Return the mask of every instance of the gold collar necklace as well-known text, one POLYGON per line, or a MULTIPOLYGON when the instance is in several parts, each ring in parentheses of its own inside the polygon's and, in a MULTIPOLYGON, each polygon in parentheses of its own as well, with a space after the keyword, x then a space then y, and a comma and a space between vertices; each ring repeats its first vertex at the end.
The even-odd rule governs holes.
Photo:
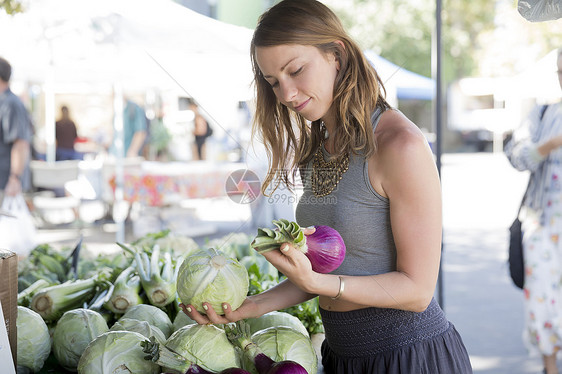
POLYGON ((314 195, 318 197, 322 197, 327 195, 334 191, 339 182, 342 178, 344 173, 348 170, 349 164, 349 154, 347 153, 344 155, 337 158, 330 158, 328 162, 325 160, 323 152, 324 142, 328 137, 329 135, 325 126, 322 122, 321 127, 324 132, 324 136, 321 140, 319 145, 313 157, 311 182, 314 195))

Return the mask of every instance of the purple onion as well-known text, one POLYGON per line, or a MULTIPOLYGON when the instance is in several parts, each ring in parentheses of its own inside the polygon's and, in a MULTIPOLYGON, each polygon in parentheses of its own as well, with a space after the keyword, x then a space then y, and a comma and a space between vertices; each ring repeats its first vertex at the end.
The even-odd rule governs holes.
POLYGON ((292 361, 281 361, 274 363, 271 367, 267 372, 267 374, 308 374, 305 368, 301 365, 296 362, 292 361))
POLYGON ((322 273, 328 273, 338 268, 344 260, 346 252, 346 248, 343 240, 338 231, 328 226, 321 225, 319 226, 315 226, 315 233, 306 236, 306 249, 305 253, 311 262, 312 268, 315 272, 322 273))
POLYGON ((223 370, 218 374, 251 374, 248 371, 240 368, 236 368, 232 367, 234 368, 228 368, 223 370))

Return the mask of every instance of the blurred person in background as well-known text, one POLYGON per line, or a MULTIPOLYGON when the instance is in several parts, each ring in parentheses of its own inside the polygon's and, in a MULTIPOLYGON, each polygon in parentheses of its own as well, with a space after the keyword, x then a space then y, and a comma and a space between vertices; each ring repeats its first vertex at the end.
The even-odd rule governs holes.
POLYGON ((78 137, 77 128, 75 122, 71 119, 68 107, 64 104, 61 108, 61 116, 56 122, 56 161, 68 160, 83 159, 82 155, 75 151, 74 146, 78 137))
POLYGON ((355 373, 417 374, 422 373, 471 374, 472 370, 468 354, 459 333, 447 319, 434 297, 440 262, 442 233, 441 192, 439 177, 429 144, 418 127, 386 101, 382 81, 357 44, 349 35, 335 14, 326 6, 316 0, 285 0, 276 4, 260 17, 250 46, 256 90, 255 133, 264 141, 269 161, 269 171, 261 189, 264 193, 271 187, 291 187, 291 176, 299 172, 303 183, 303 192, 296 209, 296 219, 306 235, 314 234, 313 225, 328 225, 340 233, 346 245, 345 258, 336 270, 327 274, 313 271, 311 262, 303 253, 287 243, 262 255, 288 278, 263 293, 247 297, 240 307, 234 310, 226 303, 221 304, 225 315, 219 315, 204 302, 205 315, 198 313, 194 305, 182 305, 183 310, 198 323, 226 323, 284 309, 317 297, 326 337, 321 349, 324 372, 336 374, 355 373))
POLYGON ((190 101, 189 108, 194 114, 194 126, 193 133, 194 137, 193 154, 193 160, 206 160, 206 142, 208 137, 212 135, 212 131, 207 121, 199 112, 198 105, 194 101, 190 101))
MULTIPOLYGON (((148 135, 148 121, 144 109, 129 98, 125 98, 123 113, 123 157, 137 157, 141 155, 148 135)), ((116 138, 114 134, 110 152, 117 156, 116 153, 116 138)))
POLYGON ((29 167, 31 149, 31 145, 33 133, 32 122, 28 112, 21 100, 10 90, 10 81, 12 70, 10 63, 5 59, 0 56, 0 201, 5 196, 15 196, 30 189, 31 185, 29 167))
MULTIPOLYGON (((544 365, 544 374, 558 374, 556 354, 562 347, 562 172, 562 101, 554 104, 536 106, 506 144, 505 153, 512 165, 518 170, 531 172, 528 192, 525 196, 520 214, 522 223, 525 278, 524 283, 524 309, 525 313, 524 342, 531 352, 540 352, 544 365)), ((557 76, 562 90, 562 48, 559 48, 557 58, 557 76)))

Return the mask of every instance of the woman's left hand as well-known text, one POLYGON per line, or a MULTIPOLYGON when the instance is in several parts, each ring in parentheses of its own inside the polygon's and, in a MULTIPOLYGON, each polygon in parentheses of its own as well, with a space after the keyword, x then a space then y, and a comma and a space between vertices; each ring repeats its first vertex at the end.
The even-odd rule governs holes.
MULTIPOLYGON (((318 274, 312 270, 312 266, 309 260, 304 253, 297 249, 289 243, 283 243, 278 250, 272 250, 261 254, 276 268, 288 278, 297 286, 302 290, 306 292, 312 292, 310 287, 318 274)), ((316 230, 313 228, 307 228, 303 229, 304 235, 311 235, 316 230)))

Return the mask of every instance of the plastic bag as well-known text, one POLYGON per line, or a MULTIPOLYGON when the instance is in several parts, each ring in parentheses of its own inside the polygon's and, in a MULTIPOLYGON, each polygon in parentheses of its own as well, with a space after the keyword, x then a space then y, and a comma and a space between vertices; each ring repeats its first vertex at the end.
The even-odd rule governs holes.
POLYGON ((21 194, 14 197, 10 196, 4 196, 1 209, 14 217, 0 215, 0 248, 6 249, 11 251, 22 257, 27 256, 36 245, 36 229, 30 213, 22 195, 21 194))
POLYGON ((527 20, 533 22, 540 22, 544 21, 555 20, 562 17, 562 0, 518 0, 518 12, 527 20))

